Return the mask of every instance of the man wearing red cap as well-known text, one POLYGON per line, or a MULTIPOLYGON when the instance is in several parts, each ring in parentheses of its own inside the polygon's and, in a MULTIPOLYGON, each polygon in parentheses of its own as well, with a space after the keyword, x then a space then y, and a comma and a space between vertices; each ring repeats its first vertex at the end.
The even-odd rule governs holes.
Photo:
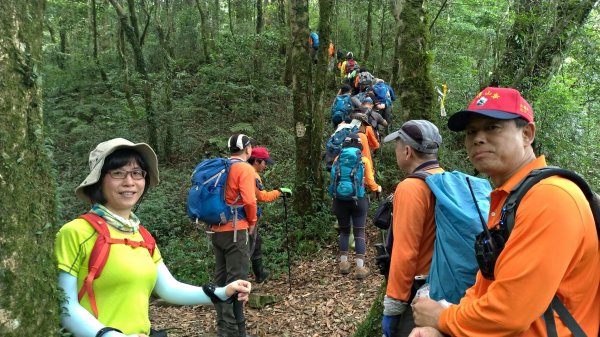
MULTIPOLYGON (((292 195, 291 189, 283 187, 270 191, 266 191, 259 173, 262 173, 266 169, 267 164, 271 165, 275 163, 270 157, 268 150, 264 147, 256 147, 252 149, 251 157, 247 160, 255 170, 256 187, 255 188, 256 197, 259 202, 270 202, 275 200, 281 196, 282 194, 287 197, 292 195)), ((269 277, 269 273, 263 269, 262 258, 262 240, 256 227, 252 235, 251 257, 252 267, 255 277, 257 283, 262 283, 269 277)), ((258 213, 259 217, 262 212, 260 207, 258 213)))
MULTIPOLYGON (((556 296, 586 336, 598 336, 600 321, 600 253, 594 219, 588 201, 576 184, 563 177, 551 176, 534 185, 525 195, 518 207, 512 229, 502 246, 490 261, 486 255, 478 257, 481 266, 491 267, 491 272, 478 272, 474 286, 470 288, 460 302, 445 309, 438 303, 429 299, 418 299, 413 304, 415 323, 423 327, 412 330, 411 337, 423 337, 448 335, 455 336, 580 336, 567 327, 563 313, 558 318, 552 309, 560 313, 552 298, 556 296), (546 324, 544 317, 545 311, 550 323, 546 324)), ((544 156, 536 157, 532 148, 536 129, 533 110, 516 89, 488 87, 474 99, 467 109, 456 113, 447 121, 451 131, 465 131, 465 146, 470 160, 477 170, 488 175, 496 188, 491 193, 490 211, 487 224, 490 231, 503 230, 505 226, 503 206, 511 190, 533 170, 547 166, 544 156)))

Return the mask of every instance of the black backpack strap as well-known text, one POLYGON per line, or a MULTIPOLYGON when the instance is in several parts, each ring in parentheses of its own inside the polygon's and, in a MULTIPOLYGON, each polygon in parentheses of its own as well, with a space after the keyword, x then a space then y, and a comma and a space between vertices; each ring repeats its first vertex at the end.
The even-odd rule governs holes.
POLYGON ((571 332, 574 337, 588 337, 573 317, 568 310, 560 300, 556 294, 552 300, 551 304, 544 313, 543 317, 546 325, 547 335, 549 337, 558 337, 558 335, 554 319, 553 311, 556 311, 558 315, 563 322, 571 332))
POLYGON ((407 178, 418 178, 424 180, 429 176, 433 174, 432 173, 425 171, 417 171, 408 175, 407 178))
POLYGON ((527 176, 516 186, 512 189, 503 207, 501 219, 501 225, 506 224, 507 233, 509 236, 514 225, 517 208, 523 196, 536 184, 541 180, 549 177, 557 175, 570 180, 576 184, 581 190, 590 204, 597 231, 597 236, 600 237, 600 200, 598 200, 598 195, 594 193, 587 182, 575 172, 557 167, 550 166, 534 170, 527 176))

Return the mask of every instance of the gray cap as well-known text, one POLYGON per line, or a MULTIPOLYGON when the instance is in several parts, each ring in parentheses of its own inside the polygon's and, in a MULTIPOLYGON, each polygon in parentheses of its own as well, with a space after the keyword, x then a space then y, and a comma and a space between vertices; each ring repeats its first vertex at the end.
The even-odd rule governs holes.
POLYGON ((121 138, 115 138, 98 144, 95 149, 90 152, 89 157, 89 162, 90 172, 84 180, 75 190, 76 196, 82 200, 91 203, 91 199, 84 193, 84 187, 92 185, 99 181, 104 161, 107 157, 118 149, 129 148, 138 152, 146 162, 148 166, 148 173, 150 177, 149 182, 149 187, 156 186, 159 182, 159 176, 157 156, 151 147, 145 143, 132 143, 131 141, 121 138))
POLYGON ((404 123, 400 129, 388 135, 384 138, 384 142, 389 142, 399 138, 408 145, 419 152, 431 154, 437 153, 442 142, 442 138, 437 127, 432 123, 426 120, 411 120, 404 123))

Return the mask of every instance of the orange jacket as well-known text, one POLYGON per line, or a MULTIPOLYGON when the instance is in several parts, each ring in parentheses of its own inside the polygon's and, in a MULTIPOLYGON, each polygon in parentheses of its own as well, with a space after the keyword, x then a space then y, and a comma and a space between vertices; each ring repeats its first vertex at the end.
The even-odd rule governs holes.
POLYGON ((257 201, 262 202, 270 202, 276 200, 279 196, 280 198, 281 192, 278 190, 266 191, 264 188, 261 177, 260 177, 259 173, 255 170, 255 190, 257 201), (262 189, 258 187, 261 185, 262 189))
POLYGON ((371 154, 371 152, 368 139, 366 134, 362 132, 358 132, 357 134, 359 137, 363 148, 361 152, 364 157, 368 158, 370 162, 371 172, 373 175, 375 171, 375 169, 371 154))
POLYGON ((334 45, 333 43, 330 43, 328 49, 328 55, 329 57, 333 57, 334 55, 335 50, 334 45))
MULTIPOLYGON (((411 289, 415 276, 429 274, 436 233, 434 217, 435 203, 435 197, 425 181, 419 178, 407 178, 398 184, 394 194, 393 205, 393 246, 391 254, 391 261, 386 294, 391 298, 405 302, 409 300, 411 289)), ((445 171, 441 168, 425 170, 432 173, 439 173, 445 171)))
POLYGON ((367 126, 366 131, 366 133, 365 131, 367 137, 369 146, 371 150, 375 150, 379 148, 380 146, 380 144, 376 136, 372 126, 367 126))
MULTIPOLYGON (((594 220, 584 195, 574 183, 559 177, 551 177, 541 181, 529 190, 518 207, 514 227, 504 249, 497 259, 494 282, 486 279, 478 272, 475 284, 468 290, 459 305, 452 305, 441 313, 438 324, 442 332, 455 336, 479 336, 494 337, 506 336, 539 337, 546 336, 546 327, 542 315, 556 293, 587 336, 598 336, 600 321, 600 253, 594 220)), ((547 166, 543 156, 529 163, 501 186, 492 191, 488 227, 493 228, 499 221, 502 207, 511 189, 533 169, 547 166)), ((571 336, 564 323, 555 315, 558 336, 571 336)))
MULTIPOLYGON (((231 166, 227 179, 225 193, 225 200, 228 205, 242 205, 246 215, 246 218, 237 221, 237 230, 243 230, 255 225, 257 221, 257 207, 255 189, 255 170, 250 164, 244 161, 235 163, 231 166)), ((221 226, 215 225, 211 226, 211 229, 216 232, 234 231, 232 220, 226 224, 221 226)), ((237 157, 231 157, 232 159, 237 157)))

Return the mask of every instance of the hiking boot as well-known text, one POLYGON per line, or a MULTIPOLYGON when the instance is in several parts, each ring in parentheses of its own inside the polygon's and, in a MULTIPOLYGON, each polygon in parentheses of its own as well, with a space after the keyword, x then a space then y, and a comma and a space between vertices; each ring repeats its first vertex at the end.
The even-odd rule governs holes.
POLYGON ((350 262, 346 261, 344 262, 340 262, 339 265, 339 272, 344 275, 349 274, 351 265, 350 262))
POLYGON ((258 283, 262 283, 268 279, 270 275, 270 273, 264 270, 263 267, 262 263, 262 259, 258 258, 260 259, 252 260, 252 267, 255 277, 255 281, 258 283))
POLYGON ((363 266, 364 267, 356 267, 354 275, 356 279, 364 279, 368 276, 370 272, 368 268, 363 266))

